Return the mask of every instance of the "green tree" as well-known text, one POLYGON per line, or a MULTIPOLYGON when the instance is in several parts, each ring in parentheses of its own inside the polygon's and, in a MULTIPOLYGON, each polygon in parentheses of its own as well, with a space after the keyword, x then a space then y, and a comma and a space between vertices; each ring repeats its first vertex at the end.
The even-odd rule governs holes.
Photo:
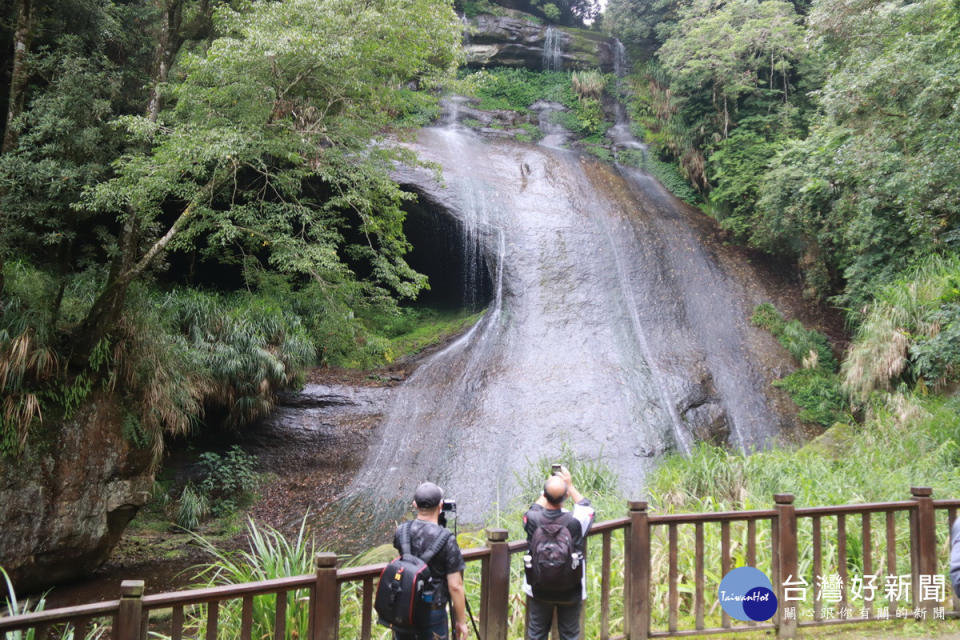
POLYGON ((402 296, 415 294, 425 281, 402 260, 408 246, 402 234, 402 201, 409 197, 389 179, 390 162, 411 156, 396 147, 369 143, 424 94, 412 95, 406 84, 450 69, 461 29, 449 3, 438 0, 378 0, 361 4, 346 0, 288 0, 255 4, 243 12, 224 7, 214 16, 221 36, 202 54, 187 53, 179 63, 179 80, 169 88, 175 105, 155 122, 148 116, 123 118, 123 125, 149 149, 126 154, 117 164, 117 177, 92 189, 82 203, 85 210, 113 213, 124 229, 105 247, 114 257, 108 279, 77 334, 85 356, 117 320, 129 285, 142 277, 166 249, 191 247, 201 235, 212 246, 233 247, 260 256, 276 269, 303 274, 330 285, 352 277, 351 261, 366 263, 374 279, 402 296), (356 216, 357 240, 347 238, 348 213, 356 216))
POLYGON ((944 0, 924 0, 899 11, 875 11, 873 6, 853 5, 835 0, 816 3, 810 16, 816 46, 824 47, 835 68, 818 95, 821 110, 806 139, 791 141, 774 160, 761 185, 753 243, 769 250, 786 250, 799 258, 813 293, 827 295, 844 286, 839 302, 853 311, 863 308, 878 285, 895 279, 903 270, 931 253, 956 250, 960 242, 958 212, 960 208, 960 155, 949 151, 960 147, 960 119, 956 107, 960 89, 953 80, 960 72, 957 9, 944 0), (861 34, 858 47, 849 47, 844 38, 851 29, 861 34))
POLYGON ((659 50, 659 58, 671 74, 678 93, 688 92, 692 87, 711 86, 711 101, 717 109, 719 133, 726 138, 734 124, 731 113, 741 96, 758 92, 764 88, 771 92, 778 92, 781 100, 786 100, 790 90, 789 74, 802 49, 803 31, 793 5, 779 0, 737 0, 717 6, 710 0, 697 0, 684 9, 670 37, 659 50))

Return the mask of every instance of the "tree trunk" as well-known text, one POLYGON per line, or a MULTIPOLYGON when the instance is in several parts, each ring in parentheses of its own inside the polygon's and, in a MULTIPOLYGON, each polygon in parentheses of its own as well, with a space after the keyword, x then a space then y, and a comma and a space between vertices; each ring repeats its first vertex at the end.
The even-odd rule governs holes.
POLYGON ((156 122, 161 106, 160 85, 166 82, 168 77, 170 68, 183 42, 183 38, 181 33, 183 0, 166 0, 164 8, 164 17, 161 23, 157 46, 154 57, 153 82, 148 108, 148 114, 151 121, 156 122))
POLYGON ((724 139, 728 138, 729 115, 728 110, 728 99, 725 93, 723 97, 724 115, 724 139))
POLYGON ((121 314, 129 286, 140 277, 173 239, 180 230, 197 205, 211 196, 223 183, 222 179, 212 178, 196 195, 163 236, 156 240, 138 261, 136 256, 140 242, 140 227, 138 218, 131 212, 125 225, 121 245, 121 257, 112 267, 107 283, 88 313, 77 333, 77 347, 70 358, 82 367, 86 364, 95 346, 116 326, 121 314))
POLYGON ((22 113, 25 102, 25 89, 28 76, 26 65, 26 57, 31 45, 34 26, 34 13, 33 0, 16 0, 16 10, 17 22, 14 37, 14 54, 5 131, 0 152, 6 153, 15 146, 17 138, 12 126, 13 121, 22 113))

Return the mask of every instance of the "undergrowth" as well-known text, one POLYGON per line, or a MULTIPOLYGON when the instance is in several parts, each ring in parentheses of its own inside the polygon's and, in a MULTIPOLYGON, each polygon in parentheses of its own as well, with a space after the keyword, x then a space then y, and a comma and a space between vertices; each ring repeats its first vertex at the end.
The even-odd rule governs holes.
POLYGON ((418 351, 459 330, 480 316, 466 313, 443 313, 428 309, 406 309, 360 284, 325 289, 316 283, 295 286, 285 278, 263 274, 251 278, 251 291, 217 292, 181 287, 161 289, 157 284, 132 286, 117 329, 96 344, 85 367, 69 366, 72 334, 80 324, 104 274, 88 272, 68 280, 61 293, 59 305, 50 305, 59 287, 57 280, 40 269, 16 261, 5 264, 5 281, 0 311, 0 455, 18 458, 44 421, 55 425, 69 420, 98 393, 109 394, 120 402, 123 435, 136 447, 153 450, 155 460, 159 460, 165 434, 190 434, 211 418, 237 429, 271 412, 277 391, 302 385, 306 367, 313 365, 373 368, 418 351))
POLYGON ((837 373, 838 365, 826 337, 818 331, 807 329, 796 319, 786 321, 771 303, 763 303, 756 308, 751 320, 754 324, 771 332, 801 368, 772 384, 786 391, 801 410, 798 417, 802 420, 828 427, 839 421, 851 421, 848 410, 849 402, 841 387, 840 379, 837 373))

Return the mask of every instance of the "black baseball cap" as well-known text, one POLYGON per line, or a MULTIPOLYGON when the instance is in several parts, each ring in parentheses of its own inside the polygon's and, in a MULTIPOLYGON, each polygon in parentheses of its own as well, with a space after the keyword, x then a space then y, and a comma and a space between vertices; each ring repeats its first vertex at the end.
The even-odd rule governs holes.
POLYGON ((418 508, 430 508, 439 505, 443 496, 442 488, 431 482, 424 482, 417 487, 414 496, 414 501, 418 508))

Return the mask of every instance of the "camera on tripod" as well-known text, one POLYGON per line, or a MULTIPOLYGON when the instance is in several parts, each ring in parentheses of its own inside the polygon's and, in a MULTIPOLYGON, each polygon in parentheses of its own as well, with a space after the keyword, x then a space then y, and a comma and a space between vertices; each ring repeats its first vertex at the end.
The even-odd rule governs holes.
POLYGON ((441 512, 438 518, 438 524, 445 527, 447 526, 447 511, 454 515, 451 517, 456 517, 457 507, 455 499, 443 499, 441 503, 441 512))

